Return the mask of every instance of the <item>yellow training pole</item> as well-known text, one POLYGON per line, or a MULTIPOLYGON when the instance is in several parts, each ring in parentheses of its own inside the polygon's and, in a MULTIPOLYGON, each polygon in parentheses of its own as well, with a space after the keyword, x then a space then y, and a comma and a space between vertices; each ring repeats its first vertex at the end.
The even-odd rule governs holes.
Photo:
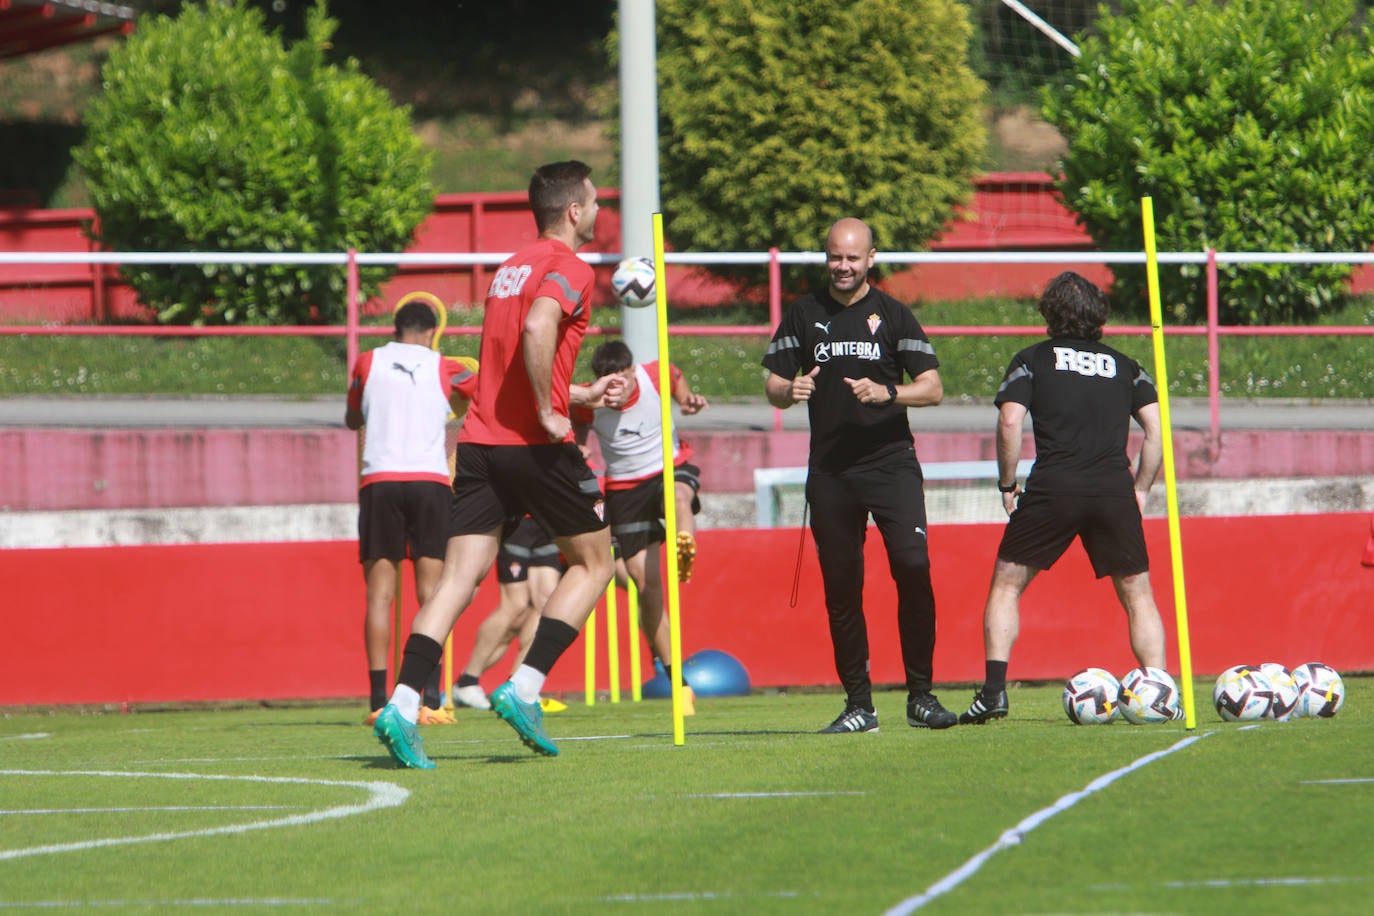
POLYGON ((590 706, 595 705, 596 629, 596 609, 594 607, 583 628, 583 632, 585 647, 585 670, 584 693, 585 705, 590 706))
POLYGON ((1154 357, 1163 439, 1163 467, 1166 488, 1168 524, 1180 662, 1180 682, 1186 730, 1196 729, 1191 656, 1173 449, 1165 351, 1160 298, 1152 197, 1142 197, 1142 218, 1147 261, 1147 281, 1154 357))
POLYGON ((666 564, 662 590, 670 623, 670 648, 672 672, 671 691, 675 746, 681 746, 685 743, 679 603, 678 562, 676 546, 677 528, 671 407, 672 399, 666 293, 663 226, 661 213, 653 213, 655 286, 658 338, 658 358, 663 458, 666 564))
POLYGON ((640 650, 640 633, 638 595, 633 579, 627 576, 626 584, 627 600, 628 643, 630 647, 629 657, 631 686, 631 697, 633 702, 642 702, 642 695, 640 650))
POLYGON ((605 598, 606 603, 609 701, 614 704, 620 702, 618 626, 616 600, 617 586, 614 574, 607 586, 605 598))

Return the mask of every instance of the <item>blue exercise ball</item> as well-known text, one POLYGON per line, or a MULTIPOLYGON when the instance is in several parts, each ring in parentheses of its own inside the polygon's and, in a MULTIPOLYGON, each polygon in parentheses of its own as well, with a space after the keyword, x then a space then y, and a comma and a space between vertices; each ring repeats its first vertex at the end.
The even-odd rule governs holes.
POLYGON ((685 659, 683 666, 683 677, 685 682, 691 686, 695 694, 700 697, 731 696, 748 696, 751 690, 749 675, 740 661, 728 653, 717 649, 704 649, 685 659))
POLYGON ((661 661, 654 659, 654 665, 655 673, 653 677, 643 683, 641 687, 641 696, 646 699, 666 699, 671 698, 671 684, 661 661))

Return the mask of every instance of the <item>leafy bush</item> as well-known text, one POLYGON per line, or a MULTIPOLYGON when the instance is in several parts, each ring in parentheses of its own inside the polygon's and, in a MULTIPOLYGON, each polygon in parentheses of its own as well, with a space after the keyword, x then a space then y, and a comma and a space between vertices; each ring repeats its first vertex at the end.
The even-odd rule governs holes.
MULTIPOLYGON (((1271 0, 1128 0, 1120 16, 1103 15, 1095 24, 1101 36, 1085 38, 1070 82, 1046 92, 1045 116, 1065 134, 1069 147, 1058 188, 1099 246, 1107 250, 1141 250, 1141 197, 1152 197, 1161 250, 1196 250, 1332 252, 1368 250, 1374 235, 1374 196, 1369 169, 1374 146, 1374 65, 1369 35, 1356 30, 1351 0, 1276 3, 1271 0)), ((1221 319, 1235 324, 1307 321, 1340 304, 1350 266, 1258 264, 1222 266, 1221 319)), ((1200 266, 1160 280, 1163 304, 1174 319, 1200 319, 1206 303, 1200 266)), ((1144 268, 1118 266, 1114 295, 1125 311, 1142 315, 1146 307, 1144 268)))
POLYGON ((661 0, 657 3, 661 197, 669 236, 676 247, 700 250, 818 250, 832 221, 845 215, 861 216, 872 225, 880 246, 894 251, 921 247, 936 235, 969 194, 971 178, 980 168, 986 141, 980 111, 985 89, 967 65, 970 28, 964 6, 944 0, 863 0, 818 4, 779 0, 661 0))
MULTIPOLYGON (((428 156, 411 130, 407 110, 397 106, 350 61, 341 67, 324 62, 334 25, 321 1, 309 12, 306 39, 287 48, 264 30, 262 13, 241 4, 186 4, 177 18, 142 19, 138 32, 113 52, 103 71, 105 90, 86 111, 87 138, 76 157, 88 176, 98 220, 91 236, 117 251, 305 252, 399 251, 432 207, 428 156)), ((339 265, 187 265, 128 265, 121 271, 162 322, 199 324, 340 322, 346 309, 345 274, 339 265)), ((363 294, 372 294, 395 268, 367 267, 362 270, 363 294)))

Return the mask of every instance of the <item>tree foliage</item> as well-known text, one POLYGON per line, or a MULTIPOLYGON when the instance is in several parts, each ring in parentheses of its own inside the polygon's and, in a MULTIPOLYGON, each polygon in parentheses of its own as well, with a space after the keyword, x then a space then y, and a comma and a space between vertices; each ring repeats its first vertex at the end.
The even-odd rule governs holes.
MULTIPOLYGON (((86 111, 87 138, 76 158, 87 174, 98 221, 92 236, 116 251, 322 252, 402 250, 432 206, 428 154, 411 130, 407 109, 397 106, 351 61, 337 67, 324 60, 334 25, 321 1, 309 12, 306 38, 287 48, 263 27, 262 13, 241 4, 186 4, 177 18, 143 19, 136 34, 112 52, 103 72, 104 91, 86 111)), ((340 321, 346 308, 345 275, 339 265, 128 265, 123 276, 164 322, 273 324, 340 321)), ((374 266, 362 269, 363 293, 371 295, 395 268, 374 266)))
POLYGON ((823 4, 777 0, 661 0, 657 3, 661 198, 670 237, 677 247, 704 250, 819 250, 831 222, 845 215, 861 216, 874 227, 878 245, 891 251, 923 247, 953 217, 956 206, 967 199, 986 144, 980 109, 985 89, 968 65, 969 24, 964 6, 949 0, 846 0, 823 4))
MULTIPOLYGON (((1369 32, 1356 29, 1352 0, 1277 3, 1270 0, 1127 0, 1120 15, 1097 20, 1098 36, 1085 38, 1069 83, 1048 90, 1044 112, 1069 140, 1059 190, 1101 249, 1141 250, 1141 198, 1152 197, 1159 249, 1316 252, 1367 251, 1374 236, 1374 188, 1370 188, 1374 139, 1374 66, 1369 32)), ((1223 322, 1268 323, 1312 320, 1343 296, 1350 265, 1223 265, 1220 311, 1223 322)), ((1196 321, 1204 311, 1205 295, 1200 267, 1161 271, 1161 299, 1175 319, 1196 321)), ((1145 307, 1143 268, 1116 268, 1115 297, 1125 310, 1139 315, 1145 307)))

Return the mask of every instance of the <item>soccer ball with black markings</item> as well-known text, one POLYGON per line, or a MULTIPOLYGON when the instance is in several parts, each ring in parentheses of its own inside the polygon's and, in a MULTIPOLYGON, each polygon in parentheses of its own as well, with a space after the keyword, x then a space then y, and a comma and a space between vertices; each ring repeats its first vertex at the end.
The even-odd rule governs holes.
POLYGON ((1073 675, 1064 685, 1062 701, 1065 712, 1072 723, 1081 725, 1100 724, 1109 724, 1120 717, 1120 684, 1111 673, 1101 668, 1089 667, 1073 675))
POLYGON ((1222 719, 1229 722, 1259 721, 1270 709, 1273 697, 1273 688, 1259 666, 1237 665, 1224 670, 1218 677, 1215 683, 1212 696, 1214 707, 1222 719))
POLYGON ((1345 690, 1342 678, 1336 670, 1321 662, 1309 662, 1294 669, 1293 674, 1299 688, 1299 697, 1295 714, 1308 717, 1323 718, 1333 718, 1344 703, 1345 690))
POLYGON ((1162 669, 1148 666, 1131 669, 1121 680, 1121 713, 1131 724, 1153 724, 1182 718, 1178 689, 1172 677, 1162 669))
POLYGON ((1300 692, 1294 673, 1280 663, 1269 662, 1261 665, 1260 670, 1268 680, 1272 691, 1272 697, 1269 709, 1265 713, 1264 718, 1277 721, 1286 721, 1295 715, 1300 692))
POLYGON ((623 305, 636 308, 649 306, 655 302, 655 290, 656 276, 653 262, 646 257, 626 258, 618 264, 611 281, 613 292, 623 305))

